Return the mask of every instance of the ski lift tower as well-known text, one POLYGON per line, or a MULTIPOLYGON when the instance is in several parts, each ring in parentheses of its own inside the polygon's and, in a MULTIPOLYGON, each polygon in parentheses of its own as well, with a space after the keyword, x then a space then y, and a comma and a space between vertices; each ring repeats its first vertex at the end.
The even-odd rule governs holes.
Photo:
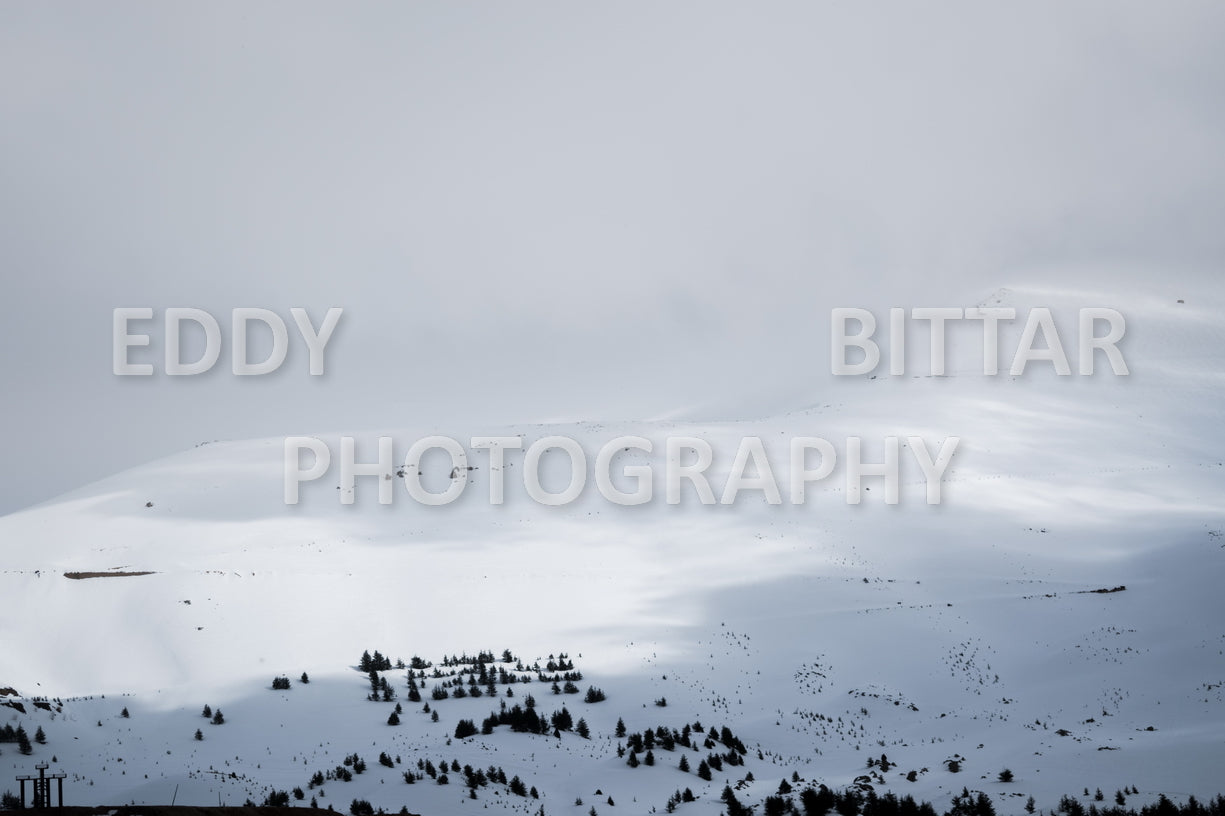
POLYGON ((61 773, 47 775, 48 764, 44 761, 34 767, 40 772, 37 777, 28 775, 18 776, 17 780, 20 784, 22 807, 25 807, 26 781, 32 782, 33 789, 31 807, 35 809, 51 808, 51 783, 54 779, 57 783, 57 807, 63 807, 63 781, 67 774, 61 773))

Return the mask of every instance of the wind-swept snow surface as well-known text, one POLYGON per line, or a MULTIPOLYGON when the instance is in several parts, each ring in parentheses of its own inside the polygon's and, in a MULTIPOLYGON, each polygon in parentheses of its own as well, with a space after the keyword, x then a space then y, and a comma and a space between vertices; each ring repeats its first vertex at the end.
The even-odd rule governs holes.
MULTIPOLYGON (((506 451, 506 504, 489 504, 487 460, 474 458, 462 498, 446 507, 422 507, 397 484, 394 504, 379 506, 374 478, 358 478, 355 504, 342 506, 336 471, 304 486, 299 506, 282 503, 283 439, 214 443, 125 472, 0 521, 3 651, 0 687, 12 687, 0 723, 46 732, 29 760, 4 744, 0 764, 15 773, 52 756, 69 775, 69 803, 143 802, 236 803, 298 786, 343 811, 354 798, 417 812, 568 810, 581 797, 582 810, 647 812, 687 786, 699 797, 691 812, 716 813, 722 787, 746 779, 740 798, 757 803, 793 775, 839 787, 859 782, 945 805, 963 786, 988 792, 1001 812, 1018 813, 1029 794, 1049 810, 1062 794, 1139 788, 1139 801, 1217 792, 1225 721, 1225 528, 1220 291, 1154 291, 1138 296, 1016 289, 975 294, 976 301, 1072 314, 1078 305, 1110 305, 1127 315, 1130 376, 1058 377, 1037 363, 1024 377, 982 377, 979 346, 953 341, 946 376, 857 378, 761 417, 723 421, 614 422, 514 427, 423 427, 352 433, 367 461, 382 434, 406 446, 427 435, 571 436, 591 451, 619 435, 701 437, 717 455, 709 475, 718 495, 740 438, 754 435, 782 459, 793 436, 862 437, 871 462, 885 436, 962 439, 944 482, 941 505, 927 505, 922 477, 904 478, 898 505, 888 507, 871 477, 860 505, 847 505, 844 467, 811 486, 805 505, 771 505, 749 490, 730 506, 656 500, 641 507, 616 507, 591 490, 566 508, 541 507, 522 492, 523 451, 506 451), (496 688, 497 697, 431 699, 435 678, 420 680, 423 703, 409 703, 406 670, 384 671, 395 700, 369 702, 369 680, 353 668, 364 648, 440 666, 448 655, 508 649, 529 666, 564 653, 607 700, 591 704, 540 681, 496 688), (655 748, 655 765, 630 768, 618 754, 617 719, 632 732, 664 726, 728 727, 746 747, 744 766, 725 766, 708 783, 694 774, 710 749, 687 750, 690 774, 677 769, 680 753, 655 748), (495 732, 455 740, 455 725, 522 702, 531 693, 542 715, 566 709, 589 725, 591 738, 495 732), (541 802, 492 784, 469 800, 461 779, 403 781, 424 760, 500 768, 539 790, 541 802), (356 752, 368 766, 350 782, 328 779, 321 795, 308 781, 356 752), (205 703, 225 711, 223 726, 200 717, 205 703), (269 687, 279 674, 293 681, 288 691, 269 687), (386 724, 399 702, 401 725, 386 724)), ((565 470, 564 460, 547 460, 546 480, 565 470)), ((662 465, 660 448, 632 462, 662 465)))

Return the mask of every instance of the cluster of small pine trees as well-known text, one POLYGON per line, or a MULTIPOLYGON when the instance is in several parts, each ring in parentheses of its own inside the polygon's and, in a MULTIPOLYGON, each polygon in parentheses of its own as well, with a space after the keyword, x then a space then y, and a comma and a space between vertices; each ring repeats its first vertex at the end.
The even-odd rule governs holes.
MULTIPOLYGON (((871 790, 863 791, 852 789, 834 791, 823 785, 808 786, 795 795, 792 786, 784 781, 775 795, 767 796, 762 803, 762 812, 767 816, 824 816, 835 813, 839 816, 938 816, 930 802, 919 802, 909 795, 899 797, 891 792, 880 795, 871 790)), ((1086 809, 1075 797, 1063 796, 1055 813, 1065 816, 1225 816, 1225 797, 1219 796, 1203 804, 1193 796, 1183 805, 1175 804, 1162 793, 1156 803, 1137 809, 1126 809, 1120 805, 1099 807, 1093 802, 1086 809)), ((997 816, 989 795, 964 788, 962 792, 954 797, 950 808, 942 816, 997 816)), ((721 796, 726 816, 747 816, 755 810, 740 802, 730 786, 725 786, 721 796)), ((665 810, 671 814, 682 801, 691 801, 682 794, 674 794, 665 810)), ((1025 808, 1027 812, 1035 812, 1034 804, 1030 800, 1025 808)), ((793 780, 798 784, 798 775, 793 775, 793 780)))
POLYGON ((366 763, 356 753, 344 757, 343 764, 326 771, 316 771, 309 780, 307 789, 312 790, 317 787, 322 787, 326 781, 334 781, 351 782, 354 775, 363 773, 367 767, 366 763))
MULTIPOLYGON (((17 743, 19 752, 23 755, 30 755, 33 750, 30 739, 23 725, 19 723, 15 730, 11 724, 6 724, 0 731, 0 743, 17 743)), ((35 740, 40 744, 45 744, 46 738, 40 725, 35 733, 35 740)))
MULTIPOLYGON (((646 729, 642 732, 627 733, 623 720, 618 719, 615 735, 626 740, 625 745, 619 742, 617 748, 618 757, 624 758, 628 751, 627 765, 634 768, 644 765, 650 766, 655 764, 654 748, 672 752, 679 746, 698 750, 699 741, 710 753, 698 764, 697 775, 705 781, 710 781, 713 775, 712 771, 721 771, 725 765, 736 766, 745 764, 743 757, 747 750, 742 741, 725 726, 719 731, 713 727, 704 735, 700 721, 686 726, 679 730, 665 726, 646 729), (729 750, 723 752, 714 751, 720 743, 729 750), (640 760, 638 755, 645 752, 645 756, 640 760)), ((687 756, 683 753, 676 767, 683 772, 690 773, 691 766, 687 756)))
MULTIPOLYGON (((434 699, 442 699, 447 696, 462 697, 497 696, 497 685, 509 686, 520 683, 542 682, 554 684, 554 693, 562 693, 559 683, 566 682, 565 693, 579 693, 579 688, 574 684, 582 680, 582 672, 569 672, 565 674, 547 675, 539 672, 535 678, 529 673, 516 674, 501 666, 491 668, 483 662, 472 667, 466 667, 448 672, 436 667, 428 675, 424 669, 417 671, 410 669, 408 675, 410 691, 424 686, 427 679, 442 681, 434 685, 434 699)), ((506 696, 514 696, 509 690, 506 696)))
MULTIPOLYGON (((517 704, 508 709, 504 702, 500 710, 492 712, 482 723, 480 733, 490 735, 497 726, 508 725, 514 733, 548 734, 551 730, 554 736, 560 737, 561 732, 575 731, 580 736, 586 739, 590 737, 590 729, 584 718, 580 718, 576 721, 564 705, 560 710, 547 715, 538 714, 535 709, 535 699, 528 694, 523 707, 517 704)), ((472 723, 462 719, 461 723, 472 723)), ((475 731, 464 735, 471 736, 475 731)), ((463 727, 467 733, 467 725, 463 727)))
POLYGON ((947 813, 953 816, 995 816, 995 810, 989 796, 982 791, 972 792, 963 786, 963 791, 952 799, 951 808, 947 813))
MULTIPOLYGON (((451 666, 485 664, 491 664, 497 661, 492 652, 482 650, 474 657, 469 656, 466 652, 458 656, 453 654, 449 657, 444 656, 442 666, 451 666)), ((505 649, 502 653, 501 662, 509 664, 517 661, 510 649, 505 649)))
POLYGON ((491 765, 486 769, 474 768, 470 765, 460 765, 458 760, 442 761, 436 766, 432 760, 422 759, 417 762, 417 772, 409 771, 402 772, 406 784, 414 784, 428 778, 441 785, 450 784, 448 773, 463 779, 463 783, 469 790, 469 798, 476 798, 476 790, 492 785, 501 785, 514 795, 524 797, 539 798, 539 793, 534 786, 530 788, 517 776, 509 778, 503 768, 491 765))
MULTIPOLYGON (((564 652, 558 656, 550 655, 544 668, 537 661, 528 667, 508 650, 502 652, 502 665, 492 665, 496 662, 491 652, 481 652, 475 658, 467 655, 446 657, 428 676, 433 679, 458 678, 461 683, 464 676, 477 677, 476 683, 483 686, 497 682, 504 685, 519 682, 532 682, 533 673, 537 682, 579 682, 583 679, 581 672, 574 670, 574 664, 564 652), (509 671, 507 665, 513 662, 515 667, 509 671)), ((425 669, 434 665, 414 656, 410 666, 410 677, 414 674, 422 680, 428 678, 425 669)), ((445 684, 450 686, 455 682, 445 684)))
POLYGON ((263 802, 263 806, 272 807, 289 807, 290 801, 290 795, 288 791, 274 789, 268 793, 263 802))
POLYGON ((366 698, 371 701, 376 701, 390 702, 395 699, 395 693, 388 682, 386 677, 380 675, 375 669, 368 672, 371 691, 366 698))
POLYGON ((565 653, 561 653, 555 660, 551 654, 545 667, 545 672, 552 673, 570 671, 574 670, 574 665, 565 653))
MULTIPOLYGON (((391 661, 376 649, 373 655, 367 650, 363 652, 358 664, 359 670, 363 673, 369 673, 373 671, 390 671, 393 667, 391 661)), ((399 667, 403 668, 403 662, 399 660, 399 667)))
POLYGON ((677 790, 668 800, 664 810, 668 813, 673 813, 681 803, 687 803, 695 801, 695 796, 690 788, 685 788, 684 791, 677 790))
MULTIPOLYGON (((583 675, 581 671, 575 670, 562 673, 554 673, 550 674, 542 672, 537 674, 537 681, 543 683, 548 682, 556 685, 561 682, 565 682, 568 686, 583 680, 583 675)), ((577 693, 577 688, 572 692, 566 693, 577 693)))

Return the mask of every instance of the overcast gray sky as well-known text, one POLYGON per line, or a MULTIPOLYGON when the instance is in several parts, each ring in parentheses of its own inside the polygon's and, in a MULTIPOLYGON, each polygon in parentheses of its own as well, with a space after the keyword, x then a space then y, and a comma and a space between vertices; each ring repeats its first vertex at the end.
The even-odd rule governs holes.
POLYGON ((820 389, 828 369, 828 311, 832 306, 962 305, 968 293, 1044 278, 1126 282, 1176 266, 1214 276, 1225 258, 1225 7, 1218 3, 859 4, 855 3, 6 3, 0 6, 0 270, 4 288, 1 512, 14 510, 122 469, 208 440, 466 421, 490 424, 556 418, 645 418, 680 411, 713 416, 745 395, 820 389), (116 378, 111 371, 111 312, 119 306, 199 306, 221 318, 227 344, 217 371, 195 378, 116 378), (324 378, 309 378, 300 344, 277 375, 239 380, 227 372, 229 311, 240 306, 344 311, 324 378))

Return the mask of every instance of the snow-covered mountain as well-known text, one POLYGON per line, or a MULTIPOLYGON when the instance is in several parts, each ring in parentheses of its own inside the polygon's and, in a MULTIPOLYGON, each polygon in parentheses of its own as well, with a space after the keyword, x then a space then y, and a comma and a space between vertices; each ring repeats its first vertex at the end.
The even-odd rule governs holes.
MULTIPOLYGON (((757 803, 794 775, 841 788, 856 781, 945 806, 964 787, 987 792, 1002 813, 1019 813, 1030 795, 1049 810, 1062 794, 1139 788, 1135 802, 1219 793, 1225 720, 1225 580, 1224 291, 1218 286, 1156 285, 1127 293, 1007 289, 971 293, 964 306, 1050 307, 1074 339, 1077 308, 1108 305, 1126 315, 1128 376, 1059 377, 1037 363, 1022 376, 985 377, 974 332, 952 335, 946 376, 925 376, 922 348, 904 377, 849 378, 763 414, 729 406, 719 422, 693 418, 497 428, 424 426, 354 432, 362 460, 374 460, 377 436, 393 436, 398 456, 426 435, 572 437, 590 451, 621 435, 657 440, 656 452, 623 459, 662 468, 664 437, 700 437, 716 451, 711 480, 718 495, 741 437, 756 436, 780 462, 792 437, 825 437, 844 455, 846 436, 862 436, 867 460, 880 460, 884 437, 961 438, 937 507, 926 504, 923 477, 904 448, 900 502, 889 507, 874 479, 858 505, 847 504, 844 466, 812 486, 805 505, 771 505, 749 490, 730 506, 664 503, 662 483, 644 507, 616 507, 590 488, 566 508, 543 507, 523 494, 523 451, 507 451, 505 505, 488 503, 489 460, 474 456, 462 499, 444 507, 422 507, 397 484, 393 505, 378 505, 374 479, 359 478, 354 505, 343 505, 335 469, 304 487, 297 507, 283 504, 283 439, 213 443, 122 473, 0 521, 0 689, 0 723, 47 735, 32 753, 67 771, 69 803, 234 803, 299 786, 357 752, 369 767, 350 782, 328 780, 320 804, 346 811, 352 798, 417 813, 475 810, 648 813, 688 786, 699 799, 681 812, 717 813, 723 785, 741 783, 742 800, 757 803), (438 722, 409 701, 405 670, 385 671, 395 702, 368 702, 369 680, 353 666, 366 649, 405 660, 509 649, 529 666, 564 652, 607 701, 551 693, 549 682, 513 687, 512 705, 532 693, 542 713, 566 708, 590 726, 591 739, 509 733, 453 738, 459 719, 481 721, 499 706, 489 696, 431 701, 438 722), (744 766, 725 765, 709 782, 677 769, 679 753, 656 749, 654 766, 629 767, 617 753, 617 719, 630 729, 728 726, 747 748, 744 766), (539 801, 491 784, 470 800, 463 785, 405 784, 403 773, 426 759, 500 768, 539 790, 539 801), (224 726, 200 718, 204 704, 225 710, 224 726), (279 674, 292 678, 290 691, 269 688, 279 674), (396 702, 404 708, 400 726, 386 724, 396 702), (402 761, 390 769, 375 761, 381 751, 402 761)), ((12 778, 33 763, 5 743, 0 765, 12 778)), ((829 370, 825 349, 787 352, 814 371, 829 370)), ((441 459, 420 463, 427 483, 450 479, 441 459)), ((1001 333, 1001 350, 1015 349, 1018 324, 1001 333)), ((555 483, 564 462, 553 456, 544 470, 555 483)), ((340 433, 318 434, 337 452, 340 433)), ((694 771, 706 749, 687 753, 694 771)))

